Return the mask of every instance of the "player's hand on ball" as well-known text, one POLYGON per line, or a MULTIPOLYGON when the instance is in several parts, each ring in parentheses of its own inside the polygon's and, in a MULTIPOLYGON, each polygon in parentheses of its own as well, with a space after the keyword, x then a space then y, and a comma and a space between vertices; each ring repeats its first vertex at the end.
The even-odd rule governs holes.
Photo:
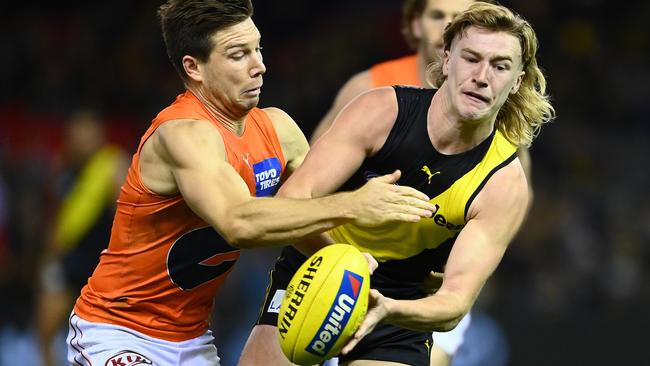
POLYGON ((385 318, 388 313, 386 302, 392 300, 385 297, 378 291, 374 289, 370 289, 369 296, 368 310, 366 315, 360 326, 353 336, 341 350, 341 354, 345 355, 353 349, 361 339, 371 332, 379 322, 385 318))

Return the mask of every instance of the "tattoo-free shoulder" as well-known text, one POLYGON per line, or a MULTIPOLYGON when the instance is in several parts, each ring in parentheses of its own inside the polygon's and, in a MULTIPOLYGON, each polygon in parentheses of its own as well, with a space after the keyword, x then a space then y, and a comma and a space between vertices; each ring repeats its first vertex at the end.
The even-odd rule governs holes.
POLYGON ((287 164, 290 169, 294 169, 303 159, 309 149, 309 145, 304 134, 292 117, 279 108, 273 107, 268 107, 263 109, 272 122, 281 145, 287 164))
POLYGON ((504 211, 516 211, 525 210, 528 204, 529 194, 528 185, 524 171, 518 159, 514 159, 512 162, 500 169, 491 177, 472 204, 468 213, 468 217, 475 217, 478 213, 493 214, 498 214, 504 211))

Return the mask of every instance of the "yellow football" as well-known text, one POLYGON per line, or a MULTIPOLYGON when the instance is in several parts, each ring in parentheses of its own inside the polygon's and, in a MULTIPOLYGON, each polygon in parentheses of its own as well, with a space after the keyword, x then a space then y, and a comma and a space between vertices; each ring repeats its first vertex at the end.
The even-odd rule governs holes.
POLYGON ((358 249, 348 244, 332 244, 320 250, 306 260, 291 279, 282 302, 278 319, 279 340, 284 353, 291 362, 300 365, 314 365, 335 356, 359 327, 367 311, 370 280, 367 261, 358 249))

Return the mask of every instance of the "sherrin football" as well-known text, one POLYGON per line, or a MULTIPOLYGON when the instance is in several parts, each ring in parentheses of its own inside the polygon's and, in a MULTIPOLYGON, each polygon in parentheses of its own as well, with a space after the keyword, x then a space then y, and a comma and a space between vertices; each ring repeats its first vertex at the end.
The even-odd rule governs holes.
POLYGON ((369 273, 367 261, 358 249, 348 244, 331 244, 320 250, 306 260, 291 279, 282 302, 278 319, 279 340, 284 353, 291 362, 300 365, 314 365, 337 355, 360 325, 367 311, 369 288, 369 273))

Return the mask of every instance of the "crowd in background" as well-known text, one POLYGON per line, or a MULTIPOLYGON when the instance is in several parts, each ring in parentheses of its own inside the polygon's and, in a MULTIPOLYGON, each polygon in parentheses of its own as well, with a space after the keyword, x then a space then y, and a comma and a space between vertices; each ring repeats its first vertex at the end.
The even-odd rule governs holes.
MULTIPOLYGON (((478 301, 480 310, 500 326, 508 345, 501 348, 512 365, 650 364, 650 356, 645 350, 650 318, 650 175, 646 157, 650 156, 650 30, 647 26, 650 3, 569 0, 503 1, 534 25, 540 41, 539 61, 545 71, 558 116, 556 122, 546 127, 531 149, 535 201, 527 222, 478 301)), ((155 12, 159 1, 118 1, 68 7, 60 4, 15 6, 0 14, 0 44, 4 45, 0 62, 0 264, 0 366, 14 364, 39 365, 35 330, 38 286, 42 282, 45 253, 51 252, 62 193, 83 164, 66 158, 69 137, 63 131, 76 111, 91 109, 101 116, 105 143, 117 144, 130 156, 151 119, 182 90, 182 84, 167 59, 155 12)), ((256 23, 262 34, 263 53, 267 67, 260 106, 278 106, 292 115, 308 137, 344 80, 375 63, 410 52, 400 34, 400 1, 390 0, 336 1, 321 2, 286 0, 281 2, 254 1, 256 23)), ((276 250, 246 251, 218 298, 219 316, 212 320, 224 366, 233 365, 256 316, 276 250)))

